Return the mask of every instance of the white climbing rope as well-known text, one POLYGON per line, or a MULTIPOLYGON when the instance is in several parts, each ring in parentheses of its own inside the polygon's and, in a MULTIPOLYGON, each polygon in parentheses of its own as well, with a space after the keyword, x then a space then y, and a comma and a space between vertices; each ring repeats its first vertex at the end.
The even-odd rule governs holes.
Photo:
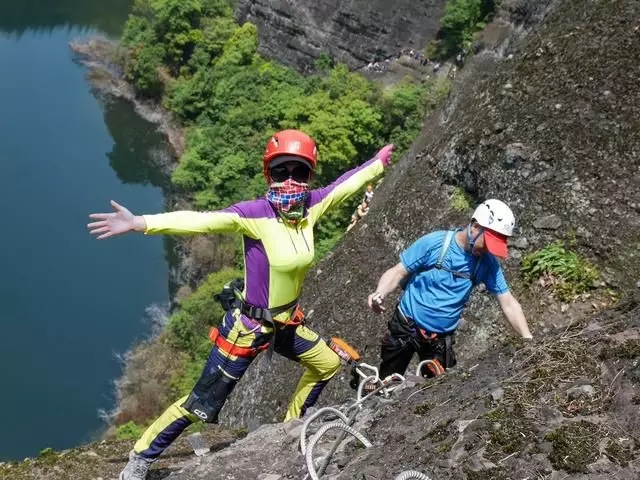
POLYGON ((424 360, 419 363, 416 369, 415 374, 417 376, 422 376, 422 368, 427 365, 431 364, 435 365, 437 370, 441 368, 434 360, 424 360))
POLYGON ((335 408, 331 407, 325 407, 320 409, 308 417, 303 424, 302 429, 300 435, 300 446, 301 452, 304 456, 306 452, 306 432, 309 425, 316 419, 324 414, 331 413, 337 416, 346 424, 348 424, 349 420, 346 415, 339 410, 335 408))
POLYGON ((408 471, 403 472, 396 477, 395 476, 395 480, 431 480, 431 478, 426 475, 422 473, 417 471, 410 470, 408 471))
MULTIPOLYGON (((350 435, 354 437, 367 448, 373 447, 371 443, 361 432, 352 427, 356 420, 356 416, 361 409, 364 402, 373 397, 380 399, 390 399, 392 393, 405 383, 405 378, 401 375, 395 373, 381 380, 379 376, 379 371, 377 367, 360 362, 352 363, 355 370, 361 378, 357 391, 356 401, 345 409, 346 414, 334 407, 323 407, 304 420, 300 435, 300 450, 305 457, 308 473, 303 480, 320 480, 330 462, 333 455, 346 436, 350 435), (328 454, 323 459, 317 470, 313 457, 313 450, 322 437, 326 432, 336 429, 341 431, 328 454), (307 431, 311 423, 320 417, 327 414, 332 414, 340 418, 323 426, 311 436, 307 444, 307 431), (365 394, 365 386, 374 384, 374 388, 365 394)), ((428 476, 416 471, 407 471, 402 473, 394 480, 431 480, 428 476)), ((417 375, 420 375, 421 368, 430 361, 423 361, 418 367, 417 375)))
POLYGON ((373 447, 372 445, 366 437, 358 431, 341 421, 334 421, 323 426, 310 438, 307 450, 305 456, 307 466, 311 480, 319 480, 320 478, 316 470, 313 459, 313 449, 315 445, 326 432, 333 429, 339 429, 355 437, 367 448, 373 447))

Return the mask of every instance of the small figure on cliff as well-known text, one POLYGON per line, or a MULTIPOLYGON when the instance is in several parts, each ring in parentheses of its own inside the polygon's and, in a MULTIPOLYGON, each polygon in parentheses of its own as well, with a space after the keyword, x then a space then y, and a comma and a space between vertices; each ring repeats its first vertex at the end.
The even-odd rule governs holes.
POLYGON ((339 368, 339 358, 316 333, 305 326, 303 314, 298 304, 304 279, 314 257, 313 230, 315 224, 326 212, 360 190, 365 184, 381 174, 390 161, 394 145, 386 145, 371 160, 341 176, 327 187, 309 190, 318 158, 316 143, 305 133, 295 130, 286 130, 274 134, 267 144, 263 160, 263 171, 269 187, 265 197, 235 204, 223 210, 208 212, 181 211, 152 215, 136 215, 112 200, 113 213, 94 213, 89 216, 97 221, 88 224, 91 233, 102 239, 132 231, 150 234, 183 234, 240 233, 243 237, 245 260, 244 288, 212 336, 214 344, 201 376, 190 394, 176 401, 151 425, 137 442, 130 454, 130 460, 120 475, 120 480, 144 480, 152 463, 189 425, 199 419, 208 423, 217 423, 219 413, 227 398, 256 356, 263 350, 273 351, 302 364, 305 368, 286 413, 285 421, 302 416, 317 400, 322 390, 339 368))
POLYGON ((380 377, 384 378, 393 373, 404 374, 414 353, 418 353, 420 360, 433 360, 422 372, 423 376, 436 377, 457 363, 452 346, 452 336, 459 326, 462 312, 475 286, 483 282, 488 291, 495 296, 507 320, 513 329, 525 339, 532 338, 526 319, 519 303, 510 291, 499 263, 495 257, 508 258, 507 240, 513 233, 515 218, 510 208, 500 200, 490 199, 479 205, 473 214, 470 223, 464 227, 451 231, 435 231, 420 238, 400 254, 400 262, 385 272, 379 280, 376 291, 368 296, 368 306, 379 313, 385 310, 384 299, 400 285, 404 290, 399 302, 394 309, 381 345, 380 377))
POLYGON ((354 212, 351 217, 351 221, 346 230, 347 232, 351 230, 361 218, 363 218, 368 212, 368 205, 365 200, 359 204, 357 208, 354 212))
POLYGON ((373 186, 369 183, 366 188, 366 190, 364 194, 364 202, 366 202, 367 206, 369 206, 373 198, 374 194, 373 186))

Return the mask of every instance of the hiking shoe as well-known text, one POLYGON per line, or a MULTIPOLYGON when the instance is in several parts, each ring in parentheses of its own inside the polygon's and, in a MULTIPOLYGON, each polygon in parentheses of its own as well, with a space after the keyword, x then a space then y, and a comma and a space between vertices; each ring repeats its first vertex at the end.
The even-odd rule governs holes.
POLYGON ((145 480, 149 469, 153 461, 135 453, 132 449, 129 454, 129 461, 119 476, 119 480, 145 480))

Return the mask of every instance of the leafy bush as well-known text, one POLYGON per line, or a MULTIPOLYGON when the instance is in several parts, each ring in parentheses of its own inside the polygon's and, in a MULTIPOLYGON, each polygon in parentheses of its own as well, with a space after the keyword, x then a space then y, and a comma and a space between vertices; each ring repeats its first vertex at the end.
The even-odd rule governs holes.
POLYGON ((143 427, 138 425, 133 421, 128 421, 128 422, 118 426, 116 430, 116 439, 124 441, 131 441, 136 440, 141 437, 144 431, 143 427))
POLYGON ((555 294, 560 300, 569 301, 573 299, 578 295, 591 289, 599 276, 597 269, 587 260, 582 258, 572 251, 566 250, 561 242, 557 242, 525 257, 522 262, 521 270, 526 281, 531 283, 544 277, 549 281, 542 283, 551 285, 555 294))
POLYGON ((465 212, 471 209, 471 201, 469 197, 463 189, 459 187, 455 187, 453 191, 451 200, 453 209, 459 212, 465 212))

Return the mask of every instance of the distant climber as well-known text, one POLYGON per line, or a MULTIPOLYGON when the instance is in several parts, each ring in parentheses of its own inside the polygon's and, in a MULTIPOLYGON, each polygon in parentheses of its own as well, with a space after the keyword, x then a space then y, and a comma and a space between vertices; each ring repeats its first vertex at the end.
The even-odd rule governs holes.
POLYGON ((126 208, 112 201, 113 213, 94 213, 89 216, 96 220, 88 225, 91 233, 102 239, 134 231, 149 234, 181 234, 240 233, 243 237, 245 260, 244 290, 237 292, 237 300, 231 304, 218 329, 212 329, 211 338, 214 342, 209 358, 200 377, 190 394, 176 401, 147 429, 131 451, 128 463, 120 475, 120 480, 144 480, 153 461, 190 425, 199 419, 209 423, 217 423, 219 414, 228 396, 254 359, 263 350, 272 350, 303 365, 305 369, 286 413, 285 420, 302 416, 317 400, 323 389, 339 368, 339 358, 318 335, 304 325, 304 316, 298 304, 304 278, 314 259, 313 228, 322 215, 361 189, 365 184, 381 174, 390 161, 394 145, 384 146, 373 159, 344 174, 327 187, 311 190, 309 186, 318 161, 316 144, 308 135, 296 130, 286 130, 274 134, 267 144, 263 160, 263 171, 269 187, 265 197, 238 203, 226 209, 209 212, 182 211, 153 215, 134 215, 126 208))
POLYGON ((373 187, 371 184, 367 184, 366 190, 364 194, 364 202, 366 202, 367 206, 370 205, 372 198, 373 200, 374 192, 373 187))
POLYGON ((431 377, 437 376, 456 364, 452 336, 459 326, 461 315, 474 287, 480 283, 484 283, 488 291, 495 296, 508 322, 518 334, 527 339, 532 338, 526 319, 519 303, 510 291, 496 257, 508 258, 507 240, 513 233, 515 218, 510 208, 500 200, 490 199, 477 206, 468 225, 453 231, 435 231, 420 238, 400 254, 400 262, 385 272, 379 280, 376 291, 368 296, 368 304, 375 312, 383 312, 385 298, 400 285, 406 289, 394 309, 381 345, 380 377, 384 378, 393 373, 404 374, 414 353, 418 353, 420 360, 434 360, 422 374, 431 377))
POLYGON ((368 212, 368 204, 364 201, 362 201, 352 215, 350 223, 347 228, 347 232, 351 230, 361 218, 363 218, 368 212))

